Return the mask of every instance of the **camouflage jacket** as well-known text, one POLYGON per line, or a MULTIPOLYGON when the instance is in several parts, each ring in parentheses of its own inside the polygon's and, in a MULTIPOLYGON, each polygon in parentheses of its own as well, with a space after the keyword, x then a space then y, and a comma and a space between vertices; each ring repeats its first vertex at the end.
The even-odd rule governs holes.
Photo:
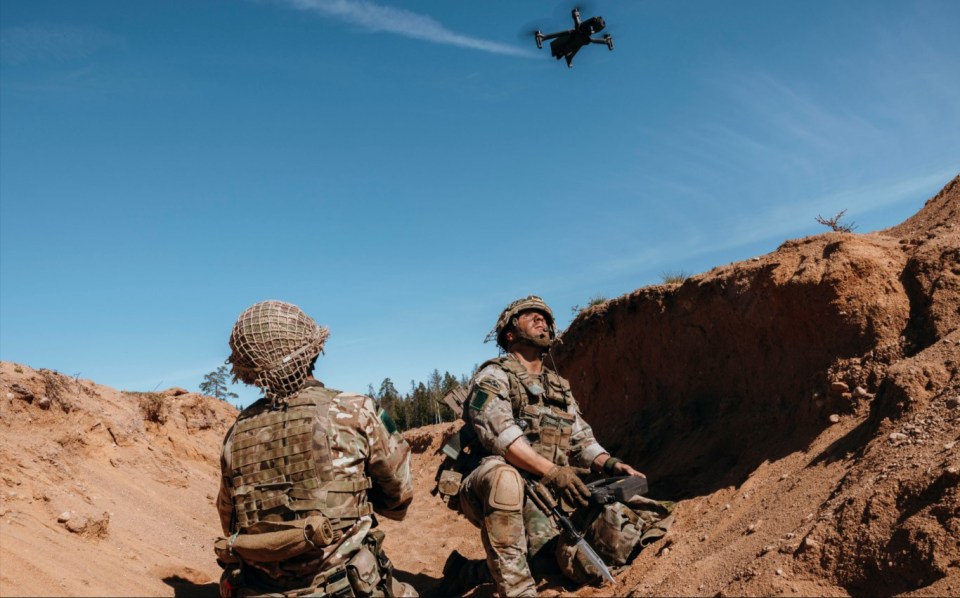
MULTIPOLYGON (((371 511, 392 519, 402 519, 413 497, 409 446, 399 433, 387 429, 377 414, 373 400, 365 396, 326 389, 319 382, 310 381, 304 389, 287 399, 285 408, 275 409, 263 398, 243 411, 226 435, 221 456, 221 484, 217 504, 223 531, 227 535, 256 526, 256 521, 287 520, 318 511, 332 519, 343 535, 339 542, 324 548, 320 560, 326 566, 336 566, 357 551, 373 524, 371 511)), ((268 570, 274 578, 284 573, 281 566, 268 570)))
POLYGON ((583 419, 567 380, 544 365, 541 376, 531 376, 514 356, 508 355, 484 363, 471 381, 463 416, 468 425, 472 425, 481 445, 487 453, 502 456, 513 442, 523 436, 538 453, 556 464, 589 467, 597 456, 608 452, 597 442, 590 427, 583 419))

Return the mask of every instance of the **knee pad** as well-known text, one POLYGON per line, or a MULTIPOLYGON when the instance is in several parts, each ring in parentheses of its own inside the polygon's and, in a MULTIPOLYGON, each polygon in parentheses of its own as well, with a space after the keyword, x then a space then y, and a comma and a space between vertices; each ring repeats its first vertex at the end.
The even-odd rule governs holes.
POLYGON ((509 465, 496 468, 493 474, 491 488, 488 497, 488 504, 491 509, 506 511, 521 511, 523 503, 524 491, 524 484, 518 471, 509 465))

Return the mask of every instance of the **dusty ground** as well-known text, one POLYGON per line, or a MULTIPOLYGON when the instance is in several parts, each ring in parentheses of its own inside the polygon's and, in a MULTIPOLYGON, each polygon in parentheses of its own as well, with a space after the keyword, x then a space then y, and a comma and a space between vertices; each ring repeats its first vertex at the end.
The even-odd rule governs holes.
MULTIPOLYGON (((955 179, 914 217, 892 229, 864 235, 832 233, 785 242, 776 252, 700 274, 679 285, 647 287, 582 313, 571 325, 555 355, 602 443, 650 474, 653 497, 679 500, 677 523, 667 538, 649 547, 607 587, 575 589, 551 577, 539 586, 542 594, 617 595, 960 595, 960 180, 955 179)), ((6 361, 0 364, 0 595, 100 595, 215 596, 218 574, 211 543, 219 532, 214 504, 220 440, 237 412, 225 402, 175 389, 158 393, 131 393, 6 361)), ((402 579, 427 592, 436 587, 445 558, 454 548, 471 557, 482 556, 478 532, 429 493, 439 459, 435 453, 449 424, 410 431, 418 493, 405 523, 384 521, 388 551, 402 579)), ((474 594, 492 595, 488 585, 474 594)))

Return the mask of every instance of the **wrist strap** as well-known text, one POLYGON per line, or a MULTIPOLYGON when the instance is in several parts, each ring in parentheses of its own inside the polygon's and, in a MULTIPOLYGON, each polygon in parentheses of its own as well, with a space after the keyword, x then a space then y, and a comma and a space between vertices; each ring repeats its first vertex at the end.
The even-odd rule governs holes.
POLYGON ((603 465, 603 469, 606 474, 611 475, 614 473, 615 469, 614 469, 617 464, 623 462, 619 459, 614 457, 610 457, 605 461, 603 465))

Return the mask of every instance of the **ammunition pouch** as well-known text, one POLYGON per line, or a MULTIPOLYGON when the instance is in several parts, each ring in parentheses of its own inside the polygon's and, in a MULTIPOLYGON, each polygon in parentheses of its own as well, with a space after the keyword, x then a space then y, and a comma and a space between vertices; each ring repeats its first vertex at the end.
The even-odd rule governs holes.
POLYGON ((535 451, 548 460, 559 465, 568 465, 567 453, 569 449, 573 426, 575 420, 574 416, 557 407, 548 407, 543 405, 536 404, 524 406, 521 411, 518 423, 535 451))
POLYGON ((451 436, 444 444, 440 450, 446 457, 439 467, 435 478, 437 485, 434 490, 434 494, 439 494, 442 501, 454 510, 458 510, 458 496, 463 479, 478 466, 481 458, 478 450, 479 446, 475 432, 469 423, 465 422, 460 429, 451 436))
POLYGON ((384 534, 381 530, 374 529, 364 538, 362 547, 346 564, 347 577, 355 595, 359 598, 364 598, 376 596, 390 596, 394 595, 393 564, 382 549, 384 534))

